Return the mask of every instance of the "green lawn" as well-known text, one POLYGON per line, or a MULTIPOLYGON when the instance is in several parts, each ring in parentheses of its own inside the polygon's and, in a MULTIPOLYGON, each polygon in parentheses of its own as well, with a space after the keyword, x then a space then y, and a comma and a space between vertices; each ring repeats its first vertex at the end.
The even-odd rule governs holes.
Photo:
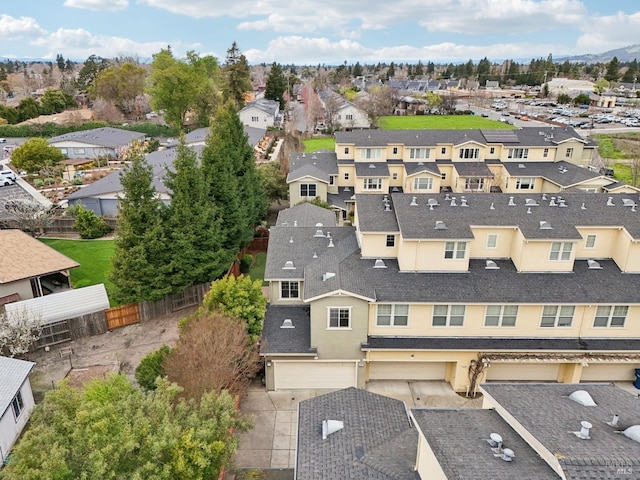
POLYGON ((253 281, 258 280, 263 281, 263 285, 268 285, 264 281, 264 276, 266 260, 266 253, 258 253, 255 257, 254 262, 249 271, 248 275, 253 281))
POLYGON ((392 130, 432 129, 513 129, 513 126, 494 120, 473 115, 419 115, 414 116, 390 116, 382 117, 379 121, 379 125, 381 129, 392 130))
POLYGON ((114 250, 114 240, 74 240, 52 239, 41 238, 40 240, 47 245, 78 262, 80 266, 70 271, 72 284, 74 288, 82 287, 104 283, 108 293, 112 288, 112 284, 106 279, 112 268, 111 264, 111 260, 114 250))
POLYGON ((314 152, 321 150, 326 150, 335 151, 335 141, 334 137, 322 137, 318 138, 313 138, 302 140, 305 147, 305 153, 309 153, 314 152))

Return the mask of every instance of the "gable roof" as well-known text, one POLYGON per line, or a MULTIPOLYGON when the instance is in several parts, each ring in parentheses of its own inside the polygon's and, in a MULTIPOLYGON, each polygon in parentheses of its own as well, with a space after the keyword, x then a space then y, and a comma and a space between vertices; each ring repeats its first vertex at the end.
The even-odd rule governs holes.
MULTIPOLYGON (((185 144, 190 145, 199 143, 204 144, 211 130, 211 127, 203 127, 191 131, 185 135, 185 144)), ((266 134, 267 130, 262 128, 252 127, 247 125, 243 125, 244 132, 248 137, 248 142, 250 146, 255 147, 266 134)))
POLYGON ((417 449, 417 431, 410 425, 404 403, 400 401, 351 387, 299 402, 298 412, 298 436, 295 480, 333 480, 338 479, 361 480, 419 480, 418 474, 413 470, 417 449), (322 439, 322 420, 338 420, 343 422, 343 428, 322 439))
POLYGON ((317 351, 310 346, 310 309, 308 305, 283 306, 270 304, 267 308, 265 316, 261 340, 261 346, 260 353, 263 355, 275 354, 282 355, 316 355, 317 351), (287 328, 283 328, 283 323, 285 319, 290 319, 293 327, 287 328))
POLYGON ((566 188, 575 185, 603 177, 604 176, 566 161, 560 161, 556 162, 504 162, 502 164, 511 177, 541 177, 555 184, 566 188))
POLYGON ((82 143, 89 145, 96 145, 111 148, 117 148, 131 143, 132 141, 144 139, 145 133, 136 132, 110 127, 103 127, 96 129, 72 132, 50 138, 48 141, 51 144, 67 141, 72 141, 82 143))
POLYGON ((0 417, 2 417, 10 405, 13 399, 26 379, 36 364, 34 362, 26 361, 8 357, 0 356, 0 417))
POLYGON ((0 285, 16 281, 49 274, 77 267, 78 263, 41 242, 19 230, 8 229, 0 231, 0 250, 3 254, 2 268, 0 268, 0 285))
POLYGON ((335 152, 327 151, 318 151, 311 153, 295 153, 290 155, 289 162, 289 173, 287 177, 287 184, 306 177, 311 177, 328 184, 331 175, 338 175, 338 170, 337 157, 335 152))
POLYGON ((280 211, 276 221, 276 225, 282 227, 334 227, 336 226, 336 217, 334 212, 325 208, 313 204, 308 202, 304 202, 294 206, 280 211))
POLYGON ((254 108, 263 112, 275 118, 279 110, 279 102, 262 98, 252 102, 248 102, 245 106, 240 112, 248 111, 254 108))

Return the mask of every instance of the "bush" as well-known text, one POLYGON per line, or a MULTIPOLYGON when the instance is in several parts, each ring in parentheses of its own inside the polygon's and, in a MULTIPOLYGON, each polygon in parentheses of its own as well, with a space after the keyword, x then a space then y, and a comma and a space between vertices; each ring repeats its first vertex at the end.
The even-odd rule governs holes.
POLYGON ((164 376, 164 371, 163 364, 164 360, 173 350, 165 344, 161 348, 149 354, 142 359, 135 371, 135 377, 139 385, 146 390, 155 390, 156 386, 155 382, 158 377, 164 376))
POLYGON ((111 231, 111 229, 103 218, 98 216, 92 211, 79 204, 71 207, 66 212, 75 218, 73 228, 77 230, 82 239, 93 239, 102 237, 111 231))
POLYGON ((253 262, 253 256, 249 254, 245 254, 242 258, 240 262, 240 269, 241 273, 248 273, 251 266, 253 262))
POLYGON ((72 184, 75 185, 82 185, 83 183, 83 182, 82 178, 75 178, 72 180, 72 184))
POLYGON ((50 177, 48 177, 44 179, 44 185, 49 186, 53 185, 55 183, 55 179, 50 177))
POLYGON ((35 179, 33 182, 33 183, 36 188, 40 188, 44 187, 45 183, 42 179, 35 179))

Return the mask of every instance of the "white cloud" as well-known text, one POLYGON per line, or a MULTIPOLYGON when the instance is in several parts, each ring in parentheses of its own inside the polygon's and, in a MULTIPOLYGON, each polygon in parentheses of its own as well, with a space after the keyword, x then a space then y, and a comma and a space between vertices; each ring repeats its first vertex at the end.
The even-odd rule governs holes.
POLYGON ((117 11, 126 9, 128 6, 128 0, 65 0, 64 6, 74 8, 85 9, 97 11, 117 11))
POLYGON ((617 14, 609 16, 593 17, 586 21, 583 30, 585 33, 578 38, 576 44, 580 51, 594 53, 599 53, 613 49, 624 47, 633 44, 640 44, 640 13, 635 13, 630 15, 619 11, 617 14))
POLYGON ((15 18, 5 14, 1 14, 0 17, 0 39, 14 39, 22 37, 27 37, 38 36, 47 32, 40 27, 36 20, 30 17, 25 17, 15 18))
POLYGON ((269 63, 275 61, 282 63, 289 63, 310 64, 332 62, 339 62, 346 60, 368 58, 374 51, 366 48, 357 42, 345 39, 333 42, 326 38, 307 38, 299 36, 278 37, 271 41, 265 50, 250 49, 243 53, 251 63, 269 63))

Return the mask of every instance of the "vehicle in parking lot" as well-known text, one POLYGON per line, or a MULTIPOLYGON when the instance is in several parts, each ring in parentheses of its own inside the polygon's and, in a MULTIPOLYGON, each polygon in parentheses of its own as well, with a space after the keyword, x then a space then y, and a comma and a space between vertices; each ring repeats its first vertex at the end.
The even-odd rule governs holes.
POLYGON ((0 187, 13 185, 14 183, 15 182, 11 179, 7 177, 1 177, 0 175, 0 187))
POLYGON ((6 138, 0 138, 0 143, 5 143, 7 142, 6 138))
POLYGON ((8 179, 12 181, 12 183, 16 181, 16 173, 11 170, 5 167, 0 167, 0 178, 4 179, 8 179))

